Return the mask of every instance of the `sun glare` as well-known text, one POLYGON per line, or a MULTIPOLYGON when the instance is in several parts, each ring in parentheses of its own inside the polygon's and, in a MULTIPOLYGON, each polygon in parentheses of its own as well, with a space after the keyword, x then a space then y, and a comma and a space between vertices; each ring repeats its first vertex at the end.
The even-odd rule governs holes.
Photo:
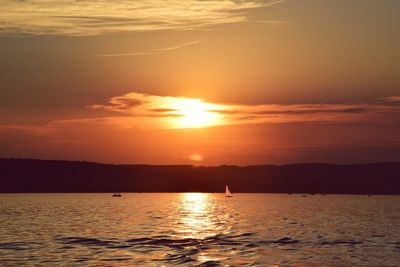
POLYGON ((216 110, 221 108, 218 105, 207 103, 199 99, 189 99, 184 98, 180 99, 174 99, 173 103, 171 103, 171 107, 176 110, 175 113, 176 117, 172 119, 174 123, 177 128, 199 128, 211 126, 216 125, 221 122, 222 116, 216 110))

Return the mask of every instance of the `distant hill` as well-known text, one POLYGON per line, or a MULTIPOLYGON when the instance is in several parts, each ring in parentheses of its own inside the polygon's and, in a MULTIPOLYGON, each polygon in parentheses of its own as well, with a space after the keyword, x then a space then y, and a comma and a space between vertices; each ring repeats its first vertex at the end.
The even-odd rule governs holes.
POLYGON ((270 165, 261 165, 241 167, 235 166, 201 167, 182 165, 168 165, 164 166, 150 165, 117 165, 67 161, 22 159, 0 159, 0 192, 117 192, 223 192, 225 184, 228 184, 233 192, 309 193, 373 194, 400 194, 400 162, 344 165, 315 163, 305 164, 294 164, 278 166, 270 165))

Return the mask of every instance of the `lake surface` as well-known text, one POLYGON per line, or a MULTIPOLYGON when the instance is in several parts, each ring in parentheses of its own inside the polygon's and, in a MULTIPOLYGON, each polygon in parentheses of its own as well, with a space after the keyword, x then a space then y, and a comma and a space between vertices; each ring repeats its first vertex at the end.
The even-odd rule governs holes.
POLYGON ((382 266, 400 266, 400 196, 387 196, 319 195, 304 197, 299 195, 267 194, 234 194, 234 198, 227 198, 222 194, 182 193, 161 193, 157 194, 137 193, 123 194, 122 198, 114 198, 109 194, 0 194, 0 266, 169 266, 173 265, 190 266, 382 266))

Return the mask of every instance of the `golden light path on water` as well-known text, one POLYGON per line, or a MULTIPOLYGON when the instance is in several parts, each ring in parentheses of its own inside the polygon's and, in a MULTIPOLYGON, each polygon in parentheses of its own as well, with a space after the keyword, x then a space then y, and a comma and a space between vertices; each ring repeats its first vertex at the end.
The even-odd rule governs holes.
MULTIPOLYGON (((180 196, 179 226, 180 226, 177 231, 179 238, 201 240, 206 240, 209 238, 214 238, 220 234, 230 232, 230 227, 225 226, 225 221, 230 217, 225 214, 219 213, 217 216, 218 211, 215 210, 216 206, 209 194, 205 193, 182 193, 180 196)), ((220 255, 212 250, 200 252, 196 257, 199 262, 216 262, 224 259, 228 255, 220 255)))
POLYGON ((201 239, 212 236, 214 232, 220 230, 215 228, 215 222, 212 221, 212 214, 210 209, 212 208, 208 194, 204 193, 182 193, 180 197, 181 204, 180 205, 180 216, 179 218, 181 227, 177 230, 183 238, 199 238, 201 239))

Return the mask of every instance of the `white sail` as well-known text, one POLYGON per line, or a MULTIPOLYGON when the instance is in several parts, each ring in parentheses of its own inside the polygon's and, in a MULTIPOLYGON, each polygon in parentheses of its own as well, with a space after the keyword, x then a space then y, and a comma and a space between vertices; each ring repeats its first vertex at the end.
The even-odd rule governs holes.
POLYGON ((228 185, 226 185, 225 191, 226 197, 232 197, 233 196, 229 189, 228 185))

